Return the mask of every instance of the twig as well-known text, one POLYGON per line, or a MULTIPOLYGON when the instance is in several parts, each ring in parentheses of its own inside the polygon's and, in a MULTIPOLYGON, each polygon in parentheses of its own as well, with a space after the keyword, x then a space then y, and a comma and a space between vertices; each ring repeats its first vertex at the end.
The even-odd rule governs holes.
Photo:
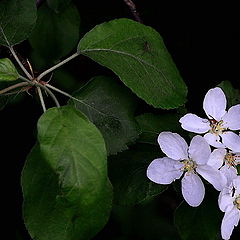
POLYGON ((46 108, 42 93, 41 88, 39 87, 37 87, 37 90, 39 97, 43 110, 44 113, 46 110, 46 108))
POLYGON ((136 21, 140 23, 143 23, 142 19, 140 18, 139 14, 136 9, 136 5, 134 4, 132 0, 124 0, 124 1, 129 8, 133 15, 136 21))
POLYGON ((55 95, 54 95, 52 91, 45 86, 41 84, 37 81, 36 80, 32 81, 29 80, 22 76, 19 76, 19 78, 29 83, 29 85, 34 86, 40 87, 41 88, 47 92, 53 100, 58 108, 60 107, 60 105, 55 95))
POLYGON ((0 90, 0 94, 3 94, 16 88, 27 86, 29 86, 29 83, 25 82, 22 82, 15 84, 8 87, 4 89, 0 90))
POLYGON ((78 51, 77 53, 74 54, 62 61, 52 67, 40 74, 37 78, 38 81, 42 79, 43 77, 57 68, 61 66, 71 60, 79 55, 78 51))
POLYGON ((15 59, 25 74, 29 79, 33 79, 33 78, 29 72, 28 72, 19 59, 13 48, 14 47, 9 47, 10 50, 15 59))

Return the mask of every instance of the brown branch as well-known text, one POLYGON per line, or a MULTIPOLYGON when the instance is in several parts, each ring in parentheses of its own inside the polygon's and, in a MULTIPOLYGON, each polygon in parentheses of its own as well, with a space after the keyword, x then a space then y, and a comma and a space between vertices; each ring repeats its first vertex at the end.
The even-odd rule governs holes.
POLYGON ((136 5, 134 4, 132 0, 124 0, 124 1, 129 8, 133 15, 136 21, 140 23, 143 23, 142 19, 140 18, 139 14, 136 9, 136 5))
POLYGON ((21 82, 16 84, 15 84, 4 89, 0 90, 0 94, 3 94, 16 88, 22 87, 29 86, 29 83, 25 82, 21 82))

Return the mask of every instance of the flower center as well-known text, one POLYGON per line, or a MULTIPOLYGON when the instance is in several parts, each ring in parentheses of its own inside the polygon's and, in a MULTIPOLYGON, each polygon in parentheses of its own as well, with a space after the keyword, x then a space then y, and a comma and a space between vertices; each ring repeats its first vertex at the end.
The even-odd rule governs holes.
POLYGON ((195 162, 191 159, 186 159, 181 161, 184 165, 182 168, 182 170, 186 172, 193 171, 194 171, 197 166, 195 162))
POLYGON ((226 154, 224 159, 226 164, 230 166, 236 167, 239 163, 240 165, 240 155, 231 153, 228 153, 226 154))
POLYGON ((240 195, 238 195, 234 201, 234 205, 240 210, 240 195))
POLYGON ((217 121, 214 119, 210 119, 209 122, 210 120, 210 124, 211 130, 209 131, 213 134, 217 134, 216 135, 222 134, 224 130, 225 130, 227 129, 222 127, 223 122, 222 120, 218 121, 217 121))

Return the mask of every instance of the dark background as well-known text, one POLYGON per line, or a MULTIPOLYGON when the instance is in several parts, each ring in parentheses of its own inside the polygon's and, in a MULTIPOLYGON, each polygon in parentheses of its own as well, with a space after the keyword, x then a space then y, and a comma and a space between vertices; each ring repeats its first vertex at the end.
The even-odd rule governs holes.
MULTIPOLYGON (((239 13, 237 13, 237 7, 229 3, 210 5, 201 1, 190 4, 178 3, 174 1, 158 1, 150 0, 144 1, 134 0, 144 24, 152 27, 160 33, 181 74, 189 89, 188 97, 189 101, 186 105, 190 112, 203 115, 202 104, 203 98, 208 89, 214 87, 224 80, 229 80, 236 88, 240 88, 239 67, 239 13)), ((17 198, 17 239, 29 239, 24 228, 21 217, 21 200, 20 175, 26 156, 35 142, 35 129, 37 120, 42 113, 41 105, 31 96, 26 96, 21 101, 14 103, 9 103, 0 113, 2 141, 2 172, 8 174, 2 178, 2 192, 11 191, 7 195, 7 204, 13 199, 17 198), (14 182, 11 186, 7 186, 7 182, 14 182), (16 182, 11 180, 16 178, 16 182)), ((173 211, 182 198, 175 194, 172 188, 170 189, 151 203, 126 210, 116 207, 113 215, 107 225, 94 239, 145 239, 179 239, 173 227, 173 211), (167 221, 163 234, 160 238, 157 232, 161 221, 162 215, 167 221), (156 231, 156 237, 146 237, 155 235, 147 233, 156 231), (121 222, 121 217, 127 219, 121 222), (150 218, 148 220, 140 221, 145 218, 150 218), (153 215, 155 220, 150 220, 153 215)), ((123 0, 94 0, 92 1, 74 1, 79 10, 81 18, 81 36, 96 25, 109 20, 123 17, 133 19, 133 16, 123 0)), ((104 68, 83 56, 79 59, 75 59, 65 67, 68 71, 72 71, 75 76, 81 75, 81 81, 85 82, 94 76, 102 74, 116 77, 111 71, 104 68)), ((17 48, 23 55, 30 50, 27 42, 17 48)), ((143 110, 148 111, 153 110, 140 101, 138 113, 143 110)), ((239 239, 239 231, 235 230, 231 239, 239 239)), ((3 57, 8 54, 5 49, 0 48, 0 53, 3 57)), ((63 105, 68 99, 60 97, 60 101, 63 105)))

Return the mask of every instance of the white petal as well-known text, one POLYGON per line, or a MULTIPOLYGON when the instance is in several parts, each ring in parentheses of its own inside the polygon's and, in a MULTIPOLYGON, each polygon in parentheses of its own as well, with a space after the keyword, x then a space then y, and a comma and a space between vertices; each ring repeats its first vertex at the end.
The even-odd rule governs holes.
POLYGON ((203 165, 201 166, 199 165, 196 169, 197 172, 206 180, 213 185, 216 190, 221 191, 226 185, 227 181, 225 176, 218 170, 216 170, 211 167, 207 165, 203 165))
POLYGON ((207 132, 210 128, 210 121, 209 123, 208 119, 203 119, 194 114, 189 113, 185 115, 178 121, 181 123, 182 128, 188 131, 196 133, 203 133, 207 132))
POLYGON ((181 169, 183 165, 183 164, 172 159, 165 157, 163 158, 161 158, 153 160, 148 167, 147 172, 147 177, 152 181, 159 184, 168 184, 172 183, 175 179, 179 179, 183 173, 181 169))
POLYGON ((223 144, 228 148, 235 152, 239 152, 240 150, 240 136, 230 131, 227 131, 222 134, 221 135, 223 144))
POLYGON ((235 130, 239 130, 240 128, 240 104, 237 105, 233 106, 228 110, 228 112, 223 116, 222 121, 223 119, 223 127, 230 128, 228 129, 235 130))
POLYGON ((201 136, 197 135, 192 138, 189 148, 189 155, 193 160, 194 161, 198 164, 204 164, 208 162, 211 151, 210 147, 206 140, 201 136))
POLYGON ((218 121, 220 121, 226 112, 225 110, 226 108, 226 98, 224 92, 219 87, 215 87, 217 88, 210 89, 205 96, 203 103, 203 107, 205 111, 205 112, 210 119, 214 119, 218 121))
POLYGON ((226 185, 229 185, 233 180, 234 179, 237 177, 237 169, 231 166, 229 166, 225 164, 222 168, 221 166, 220 172, 225 176, 227 181, 226 185))
POLYGON ((213 150, 213 152, 211 153, 208 161, 207 164, 208 165, 214 168, 214 169, 218 169, 223 165, 225 156, 226 154, 226 149, 222 148, 218 148, 218 149, 213 150))
POLYGON ((240 194, 240 176, 237 176, 233 181, 233 185, 235 189, 235 195, 236 195, 240 194))
POLYGON ((239 221, 240 216, 239 209, 238 211, 236 207, 232 207, 234 208, 229 209, 225 214, 222 221, 221 228, 221 234, 223 239, 225 240, 229 240, 232 234, 232 232, 234 228, 234 226, 237 226, 239 221))
POLYGON ((204 136, 204 137, 208 143, 209 144, 214 147, 219 148, 225 148, 225 145, 224 144, 220 142, 220 137, 218 135, 210 133, 206 133, 204 136))
POLYGON ((218 199, 218 203, 219 207, 222 212, 226 212, 226 211, 229 207, 233 207, 234 206, 233 203, 234 200, 232 196, 231 195, 232 193, 230 188, 229 187, 225 187, 227 188, 224 188, 224 190, 220 192, 218 199))
POLYGON ((200 178, 197 174, 191 172, 187 172, 184 176, 181 181, 182 185, 182 194, 184 198, 189 205, 193 207, 196 207, 200 205, 204 197, 205 193, 205 189, 201 179, 200 178))
POLYGON ((162 132, 159 134, 158 141, 158 142, 162 151, 170 158, 174 159, 175 160, 180 160, 187 159, 188 157, 188 152, 187 154, 188 146, 186 142, 180 135, 176 133, 166 132, 162 132))

